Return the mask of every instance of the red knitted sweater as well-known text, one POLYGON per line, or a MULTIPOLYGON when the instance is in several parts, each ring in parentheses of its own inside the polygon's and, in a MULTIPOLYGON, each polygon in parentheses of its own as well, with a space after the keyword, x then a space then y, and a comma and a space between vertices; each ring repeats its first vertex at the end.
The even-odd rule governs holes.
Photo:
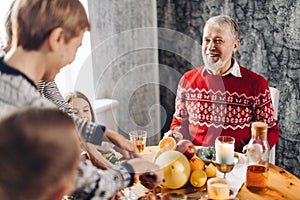
POLYGON ((178 126, 181 126, 180 132, 187 138, 193 141, 194 145, 210 146, 214 145, 215 138, 220 135, 225 135, 232 136, 236 139, 235 146, 235 151, 241 152, 244 145, 248 143, 251 137, 251 123, 255 121, 261 121, 265 122, 269 125, 268 134, 268 141, 271 148, 278 142, 279 132, 278 123, 274 118, 274 114, 269 87, 267 81, 261 76, 245 68, 240 66, 240 69, 242 77, 237 77, 230 74, 223 76, 210 74, 205 72, 202 75, 203 65, 184 74, 179 83, 177 91, 175 110, 171 126, 171 130, 178 126))

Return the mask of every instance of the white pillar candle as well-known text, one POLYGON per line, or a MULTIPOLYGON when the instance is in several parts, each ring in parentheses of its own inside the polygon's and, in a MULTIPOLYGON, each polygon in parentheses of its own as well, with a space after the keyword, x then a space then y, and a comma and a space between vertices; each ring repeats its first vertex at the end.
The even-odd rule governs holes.
POLYGON ((215 146, 216 154, 216 163, 221 164, 233 164, 234 162, 234 138, 233 141, 220 141, 219 137, 218 139, 217 137, 215 146))

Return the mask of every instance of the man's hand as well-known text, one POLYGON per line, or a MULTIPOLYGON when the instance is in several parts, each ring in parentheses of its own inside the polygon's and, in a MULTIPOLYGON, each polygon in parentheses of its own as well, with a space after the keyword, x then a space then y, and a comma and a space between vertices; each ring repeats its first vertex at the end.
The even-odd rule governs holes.
POLYGON ((176 126, 175 130, 170 130, 164 134, 164 138, 167 137, 173 137, 176 141, 177 142, 183 139, 183 135, 177 130, 176 131, 177 127, 176 126))
POLYGON ((159 186, 163 179, 163 174, 159 166, 156 164, 152 162, 146 160, 144 159, 136 158, 127 161, 132 167, 136 176, 142 176, 144 181, 144 184, 149 187, 146 188, 151 189, 152 189, 158 186, 159 186))
POLYGON ((114 131, 107 129, 106 129, 104 133, 105 135, 109 140, 109 141, 113 143, 119 152, 123 155, 124 159, 138 158, 141 157, 137 148, 134 144, 124 137, 118 133, 114 131))

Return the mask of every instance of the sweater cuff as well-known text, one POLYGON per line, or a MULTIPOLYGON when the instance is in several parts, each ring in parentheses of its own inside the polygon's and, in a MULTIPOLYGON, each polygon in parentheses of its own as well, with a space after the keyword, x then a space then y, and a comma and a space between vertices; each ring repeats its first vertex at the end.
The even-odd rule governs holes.
POLYGON ((103 140, 104 134, 104 130, 105 132, 106 127, 101 125, 97 125, 95 129, 94 135, 93 133, 90 143, 91 142, 97 145, 98 144, 99 146, 99 142, 101 146, 103 140))
POLYGON ((101 125, 96 124, 89 122, 87 122, 84 126, 83 130, 84 134, 83 134, 85 142, 88 142, 97 145, 101 145, 106 127, 101 125))
MULTIPOLYGON (((129 187, 133 185, 135 177, 135 173, 133 167, 129 164, 127 162, 123 162, 122 164, 121 162, 121 166, 125 168, 126 168, 126 169, 128 172, 130 176, 130 177, 127 178, 127 181, 129 181, 128 186, 129 187)), ((125 179, 124 182, 126 182, 126 177, 123 178, 125 179)))

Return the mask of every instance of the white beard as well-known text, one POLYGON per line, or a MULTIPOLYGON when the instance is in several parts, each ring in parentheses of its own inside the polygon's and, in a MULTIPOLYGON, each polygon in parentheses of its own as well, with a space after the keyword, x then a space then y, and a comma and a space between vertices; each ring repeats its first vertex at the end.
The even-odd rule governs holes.
POLYGON ((231 59, 230 57, 227 59, 223 61, 220 59, 216 62, 215 63, 211 62, 207 59, 207 54, 206 56, 205 52, 202 52, 203 60, 206 68, 214 74, 218 74, 218 70, 224 67, 227 62, 231 59))

